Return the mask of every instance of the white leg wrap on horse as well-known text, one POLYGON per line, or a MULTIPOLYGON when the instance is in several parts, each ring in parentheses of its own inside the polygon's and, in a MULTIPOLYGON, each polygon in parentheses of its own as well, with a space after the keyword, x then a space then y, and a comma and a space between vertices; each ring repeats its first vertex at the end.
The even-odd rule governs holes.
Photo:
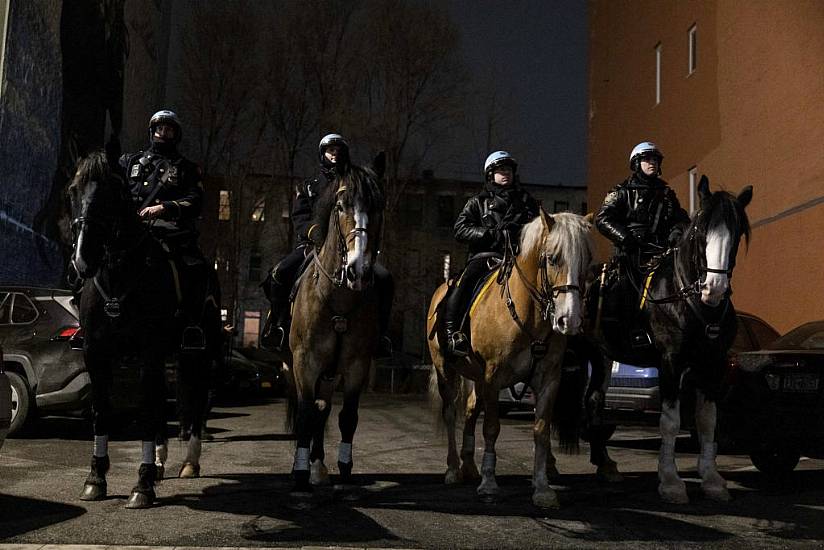
POLYGON ((152 439, 152 441, 142 441, 142 457, 141 464, 154 464, 155 456, 155 443, 152 439))
POLYGON ((202 449, 202 443, 200 438, 192 435, 188 441, 186 459, 185 457, 185 462, 195 464, 199 464, 199 458, 201 457, 202 449))
POLYGON ((717 454, 717 443, 713 442, 711 443, 702 443, 701 448, 701 456, 700 458, 704 461, 715 461, 717 454))
POLYGON ((348 443, 340 442, 338 450, 338 461, 341 463, 348 464, 352 462, 352 443, 348 443))
POLYGON ((94 436, 94 441, 93 456, 100 458, 104 457, 108 455, 108 435, 104 435, 100 436, 94 436))
POLYGON ((484 452, 482 462, 482 472, 485 474, 493 474, 495 470, 496 464, 496 454, 493 452, 484 452))
POLYGON ((297 447, 295 453, 295 457, 294 461, 293 470, 298 471, 304 471, 309 470, 309 459, 310 451, 308 447, 306 448, 297 447))
POLYGON ((164 465, 167 460, 168 456, 168 448, 167 444, 157 444, 155 451, 155 464, 161 466, 159 465, 164 465))
POLYGON ((464 435, 463 441, 462 452, 470 455, 474 455, 475 439, 475 435, 464 435))

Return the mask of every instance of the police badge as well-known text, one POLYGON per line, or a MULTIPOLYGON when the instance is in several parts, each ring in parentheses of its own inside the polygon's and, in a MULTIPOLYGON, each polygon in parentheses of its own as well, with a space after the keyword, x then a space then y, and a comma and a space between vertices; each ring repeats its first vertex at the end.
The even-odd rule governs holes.
POLYGON ((135 177, 139 176, 140 172, 140 164, 136 164, 132 166, 130 174, 130 177, 135 177))
POLYGON ((178 167, 173 165, 168 168, 168 183, 174 186, 177 182, 178 174, 178 167))

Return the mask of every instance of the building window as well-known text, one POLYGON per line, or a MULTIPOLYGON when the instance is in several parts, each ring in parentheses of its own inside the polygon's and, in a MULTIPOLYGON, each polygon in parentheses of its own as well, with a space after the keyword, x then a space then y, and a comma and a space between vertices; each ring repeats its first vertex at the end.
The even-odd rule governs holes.
POLYGON ((251 282, 259 282, 261 278, 261 274, 262 256, 259 252, 253 251, 250 255, 249 261, 249 265, 248 280, 251 282))
POLYGON ((697 29, 696 24, 693 24, 688 31, 688 50, 689 54, 688 63, 688 75, 690 75, 696 70, 697 62, 697 50, 696 33, 697 29))
POLYGON ((407 193, 402 196, 399 212, 401 223, 406 226, 418 227, 422 225, 423 211, 423 194, 417 194, 407 193))
POLYGON ((661 70, 662 50, 662 46, 659 42, 655 47, 655 90, 656 98, 655 103, 656 105, 660 104, 661 100, 661 70))
POLYGON ((454 213, 455 206, 454 205, 454 196, 450 195, 442 195, 437 197, 437 226, 443 228, 453 226, 455 222, 454 213))
POLYGON ((569 209, 569 202, 567 201, 560 201, 556 200, 555 202, 554 200, 554 207, 553 211, 554 213, 561 212, 567 212, 569 209))
POLYGON ((231 213, 230 200, 230 191, 226 190, 220 190, 219 195, 219 205, 218 220, 222 221, 226 221, 230 220, 231 213))
POLYGON ((697 166, 694 166, 688 169, 689 181, 689 212, 691 216, 694 213, 697 207, 697 188, 697 166))
POLYGON ((252 222, 265 222, 265 198, 261 198, 256 201, 252 210, 251 217, 252 222))
POLYGON ((260 320, 261 315, 260 311, 244 311, 243 335, 242 342, 244 347, 257 347, 259 342, 260 320))

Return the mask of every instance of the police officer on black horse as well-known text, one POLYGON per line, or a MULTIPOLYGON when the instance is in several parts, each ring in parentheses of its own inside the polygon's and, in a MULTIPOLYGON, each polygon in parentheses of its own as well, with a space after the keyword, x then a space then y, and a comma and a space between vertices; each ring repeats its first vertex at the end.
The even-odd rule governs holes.
POLYGON ((150 148, 133 154, 124 154, 120 159, 120 166, 124 173, 137 214, 150 228, 151 232, 169 251, 178 298, 178 315, 182 332, 178 350, 180 354, 178 374, 178 404, 181 417, 181 438, 187 440, 193 434, 198 441, 201 436, 210 380, 210 365, 202 365, 203 361, 220 361, 220 353, 211 353, 220 349, 222 336, 219 315, 220 293, 216 275, 200 249, 197 241, 198 233, 194 223, 201 213, 204 193, 200 167, 180 154, 177 147, 182 138, 182 127, 176 114, 169 110, 160 110, 152 116, 149 123, 150 148))
MULTIPOLYGON (((661 166, 664 156, 654 142, 644 141, 635 146, 629 156, 631 175, 608 193, 595 219, 595 224, 599 231, 615 244, 615 255, 611 263, 617 274, 612 289, 605 294, 605 316, 620 316, 627 311, 639 312, 639 300, 644 275, 655 268, 658 261, 668 250, 677 245, 690 220, 688 214, 681 206, 675 193, 661 177, 661 166)), ((633 348, 643 348, 651 343, 646 332, 640 325, 641 321, 637 315, 629 319, 617 319, 619 325, 630 330, 630 343, 633 348)), ((605 324, 604 330, 607 337, 608 328, 605 324)))
MULTIPOLYGON (((264 331, 263 341, 266 346, 280 352, 288 350, 288 338, 291 322, 291 295, 294 284, 307 264, 306 260, 313 247, 312 235, 316 201, 335 180, 337 176, 347 170, 351 162, 348 142, 340 134, 332 133, 321 138, 318 147, 319 170, 313 177, 307 179, 297 187, 291 215, 294 234, 294 249, 276 265, 263 285, 264 290, 272 305, 270 318, 264 331)), ((393 279, 387 269, 379 263, 375 263, 373 270, 375 287, 379 298, 379 316, 380 338, 377 348, 377 357, 387 357, 392 355, 392 345, 387 333, 389 325, 394 289, 393 279)))

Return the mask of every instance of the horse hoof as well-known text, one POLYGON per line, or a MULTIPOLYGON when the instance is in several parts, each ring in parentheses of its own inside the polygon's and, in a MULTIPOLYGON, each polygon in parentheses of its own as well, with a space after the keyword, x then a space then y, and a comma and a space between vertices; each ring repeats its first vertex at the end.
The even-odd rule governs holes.
POLYGON ((456 484, 460 482, 460 478, 458 470, 448 469, 445 475, 445 484, 448 485, 456 484))
POLYGON ((321 460, 316 460, 311 463, 309 483, 314 486, 322 486, 329 485, 330 481, 327 468, 321 460))
POLYGON ((187 462, 182 465, 178 475, 179 478, 183 478, 187 479, 192 478, 196 478, 200 477, 200 465, 187 462))
POLYGON ((617 468, 616 464, 613 462, 599 466, 596 473, 596 477, 599 481, 607 483, 619 483, 624 481, 624 478, 617 468))
POLYGON ((488 493, 480 494, 479 492, 478 497, 479 501, 485 504, 493 504, 497 503, 498 499, 498 495, 493 493, 488 493))
POLYGON ((539 508, 546 509, 557 509, 561 507, 556 493, 553 491, 544 490, 546 491, 534 492, 532 500, 534 505, 539 508))
POLYGON ((107 488, 106 484, 99 485, 93 484, 85 484, 82 492, 79 498, 82 501, 95 501, 104 500, 107 495, 107 488))
POLYGON ((126 503, 125 508, 130 509, 143 509, 151 507, 153 505, 155 498, 154 492, 147 492, 133 491, 126 503))
POLYGON ((719 487, 702 487, 702 491, 707 498, 714 501, 723 502, 728 502, 731 500, 731 496, 728 490, 725 487, 721 486, 719 487))
POLYGON ((156 464, 157 470, 157 476, 155 481, 155 485, 159 485, 164 478, 165 472, 165 465, 161 464, 156 464))
POLYGON ((664 502, 674 504, 687 504, 689 500, 684 484, 673 487, 666 487, 663 485, 659 485, 658 491, 661 498, 664 502))
POLYGON ((460 478, 464 481, 468 481, 477 480, 481 478, 480 472, 478 471, 477 466, 473 463, 472 463, 462 465, 460 472, 460 478))

